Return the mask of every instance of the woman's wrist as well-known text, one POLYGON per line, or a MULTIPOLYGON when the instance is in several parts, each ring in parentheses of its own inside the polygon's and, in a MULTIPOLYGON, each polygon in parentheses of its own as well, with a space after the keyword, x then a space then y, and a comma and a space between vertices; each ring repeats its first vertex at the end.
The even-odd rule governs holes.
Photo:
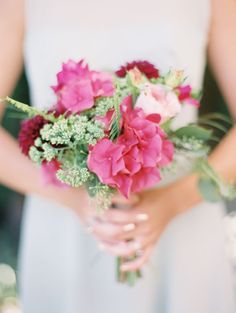
POLYGON ((198 178, 197 174, 191 174, 187 176, 186 176, 169 186, 170 189, 171 187, 171 196, 176 213, 177 214, 186 212, 186 211, 199 203, 203 200, 198 188, 197 183, 198 185, 198 178))

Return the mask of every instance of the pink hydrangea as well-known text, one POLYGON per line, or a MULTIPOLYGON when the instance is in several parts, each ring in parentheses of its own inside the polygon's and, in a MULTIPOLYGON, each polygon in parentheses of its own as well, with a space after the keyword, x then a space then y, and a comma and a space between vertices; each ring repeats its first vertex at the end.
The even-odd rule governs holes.
POLYGON ((126 98, 122 106, 123 124, 123 129, 122 133, 114 143, 107 138, 104 138, 91 148, 87 162, 89 170, 93 172, 97 175, 101 182, 110 186, 118 189, 120 193, 127 197, 133 192, 139 192, 142 190, 153 186, 159 182, 161 178, 160 173, 160 167, 166 165, 172 160, 174 151, 172 143, 166 140, 165 135, 156 122, 160 120, 159 115, 153 114, 149 116, 145 115, 142 109, 137 108, 132 110, 130 106, 130 98, 126 98))
POLYGON ((106 97, 113 96, 114 94, 114 90, 115 90, 113 82, 112 77, 111 75, 107 73, 101 72, 92 71, 90 74, 94 97, 106 97))
POLYGON ((101 97, 112 96, 115 90, 112 78, 109 74, 101 72, 91 71, 86 63, 82 60, 77 63, 71 60, 70 59, 67 63, 63 64, 62 71, 57 74, 57 86, 52 87, 58 98, 57 109, 60 113, 67 111, 78 113, 91 108, 94 106, 94 102, 97 97, 101 97))

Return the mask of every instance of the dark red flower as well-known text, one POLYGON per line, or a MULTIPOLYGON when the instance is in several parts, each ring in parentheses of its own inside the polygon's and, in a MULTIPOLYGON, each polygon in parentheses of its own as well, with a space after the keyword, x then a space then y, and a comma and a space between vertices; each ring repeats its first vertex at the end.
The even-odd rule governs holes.
POLYGON ((119 77, 125 77, 127 73, 127 71, 131 70, 136 67, 137 68, 139 69, 141 73, 145 74, 148 79, 154 78, 158 78, 159 76, 159 71, 154 65, 147 61, 132 61, 134 62, 127 63, 123 66, 121 66, 119 70, 116 71, 116 75, 119 77))
POLYGON ((22 122, 21 127, 18 138, 20 147, 23 153, 24 154, 28 156, 28 155, 30 148, 34 143, 35 139, 39 137, 40 133, 40 131, 45 124, 49 122, 44 119, 44 118, 38 115, 30 119, 28 119, 22 122))

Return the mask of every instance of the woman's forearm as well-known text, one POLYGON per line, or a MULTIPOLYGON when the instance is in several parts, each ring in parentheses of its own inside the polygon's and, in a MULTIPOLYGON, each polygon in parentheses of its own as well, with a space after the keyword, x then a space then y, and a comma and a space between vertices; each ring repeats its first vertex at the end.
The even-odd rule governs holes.
POLYGON ((210 163, 219 175, 226 181, 234 183, 236 182, 236 126, 234 126, 224 138, 221 142, 214 150, 210 156, 209 161, 210 163))
POLYGON ((21 153, 17 143, 3 128, 0 128, 0 183, 1 183, 21 193, 30 193, 39 192, 39 176, 37 168, 21 153))
POLYGON ((82 194, 83 190, 81 190, 70 188, 63 188, 59 187, 49 184, 45 185, 42 180, 41 172, 37 166, 21 153, 17 143, 13 137, 9 134, 2 128, 0 126, 0 184, 3 184, 23 194, 36 194, 45 197, 63 205, 74 209, 78 207, 78 200, 82 194))
MULTIPOLYGON (((233 127, 221 142, 214 150, 209 157, 209 162, 214 169, 225 182, 236 183, 236 155, 235 151, 236 137, 236 127, 233 127)), ((171 190, 171 194, 174 194, 175 203, 176 209, 178 213, 184 212, 201 202, 203 199, 199 191, 198 186, 198 180, 199 178, 197 174, 193 173, 181 179, 177 182, 170 186, 171 190)))

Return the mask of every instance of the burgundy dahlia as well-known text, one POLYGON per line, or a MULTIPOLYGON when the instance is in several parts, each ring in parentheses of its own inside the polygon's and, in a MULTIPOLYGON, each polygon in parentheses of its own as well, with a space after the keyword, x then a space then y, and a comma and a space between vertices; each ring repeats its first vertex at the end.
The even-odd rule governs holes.
POLYGON ((116 71, 116 75, 119 77, 125 77, 127 73, 127 71, 131 70, 136 67, 137 68, 138 68, 141 73, 145 74, 148 79, 154 78, 158 78, 159 76, 159 71, 154 65, 147 61, 132 61, 134 62, 127 63, 123 66, 121 66, 119 70, 116 71))
POLYGON ((21 127, 18 138, 20 147, 23 153, 24 154, 28 156, 30 148, 34 143, 35 139, 39 137, 40 133, 40 131, 45 124, 48 123, 44 118, 38 115, 30 119, 28 119, 22 122, 21 127))

